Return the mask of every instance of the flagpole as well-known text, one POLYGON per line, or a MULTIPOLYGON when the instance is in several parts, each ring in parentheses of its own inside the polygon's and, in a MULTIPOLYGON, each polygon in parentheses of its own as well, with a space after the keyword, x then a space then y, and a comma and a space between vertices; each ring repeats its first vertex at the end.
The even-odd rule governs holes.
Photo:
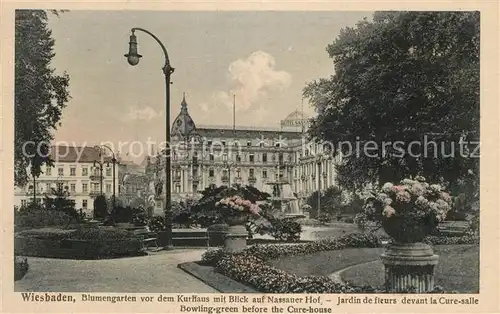
POLYGON ((235 94, 233 94, 233 132, 235 132, 235 94))

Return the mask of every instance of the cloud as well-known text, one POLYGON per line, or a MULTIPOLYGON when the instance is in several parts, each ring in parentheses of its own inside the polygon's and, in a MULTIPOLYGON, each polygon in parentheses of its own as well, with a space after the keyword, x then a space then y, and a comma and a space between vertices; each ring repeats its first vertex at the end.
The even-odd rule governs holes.
POLYGON ((229 92, 219 91, 214 93, 213 98, 217 105, 221 104, 232 108, 233 104, 233 94, 236 95, 236 110, 247 110, 257 101, 261 98, 267 96, 271 92, 282 91, 289 87, 292 79, 290 74, 285 71, 280 71, 275 69, 276 62, 274 56, 262 51, 255 51, 247 59, 239 59, 231 63, 228 70, 230 88, 229 92))
POLYGON ((155 109, 148 106, 149 107, 140 107, 142 108, 134 107, 130 107, 127 113, 123 116, 122 117, 122 121, 126 121, 141 120, 150 121, 163 115, 163 111, 156 111, 155 109))

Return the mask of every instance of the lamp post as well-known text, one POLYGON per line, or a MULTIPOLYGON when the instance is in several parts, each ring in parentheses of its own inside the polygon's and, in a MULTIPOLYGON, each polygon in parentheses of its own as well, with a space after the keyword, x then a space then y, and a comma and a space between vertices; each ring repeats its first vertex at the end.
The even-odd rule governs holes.
MULTIPOLYGON (((224 166, 228 171, 228 185, 230 188, 231 184, 231 168, 233 168, 236 164, 237 166, 238 161, 237 161, 229 162, 225 153, 223 156, 223 162, 224 166)), ((239 159, 239 154, 235 156, 237 160, 239 159)))
POLYGON ((103 166, 104 162, 102 160, 96 161, 98 160, 94 160, 93 164, 94 168, 98 168, 99 170, 100 189, 100 194, 102 197, 103 193, 103 166))
MULTIPOLYGON (((100 147, 103 147, 107 149, 111 152, 112 156, 112 157, 111 161, 113 166, 112 165, 113 176, 112 174, 113 182, 112 187, 113 191, 113 195, 112 204, 114 210, 115 208, 116 203, 115 201, 116 197, 116 193, 115 180, 116 182, 115 175, 115 166, 117 161, 115 155, 115 154, 111 148, 109 146, 105 145, 101 145, 100 147)), ((101 167, 101 195, 102 193, 102 177, 103 179, 102 172, 102 164, 101 167)), ((106 164, 109 165, 109 162, 106 164)))
POLYGON ((162 69, 165 77, 166 99, 166 108, 165 112, 166 118, 166 147, 165 151, 166 155, 165 172, 166 172, 165 189, 165 206, 164 208, 166 220, 166 241, 164 249, 170 249, 172 246, 172 228, 171 205, 171 170, 170 147, 170 77, 175 68, 171 67, 167 51, 162 42, 152 33, 142 28, 132 28, 129 43, 129 52, 124 55, 127 59, 129 64, 133 66, 137 65, 142 56, 137 52, 137 39, 135 35, 135 31, 141 31, 151 36, 160 46, 164 54, 165 62, 162 69))
POLYGON ((318 176, 318 185, 317 202, 318 206, 317 213, 319 219, 321 208, 321 157, 319 157, 317 161, 318 169, 317 178, 318 176))

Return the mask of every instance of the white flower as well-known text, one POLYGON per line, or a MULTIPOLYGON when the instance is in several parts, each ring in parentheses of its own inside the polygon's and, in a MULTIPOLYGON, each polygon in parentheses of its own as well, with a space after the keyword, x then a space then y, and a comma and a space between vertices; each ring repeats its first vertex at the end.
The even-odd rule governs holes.
POLYGON ((393 186, 393 184, 389 182, 388 182, 383 185, 381 190, 385 193, 389 193, 393 190, 391 190, 393 186))
POLYGON ((396 213, 395 209, 390 206, 385 206, 382 212, 382 214, 388 218, 389 218, 396 213))
POLYGON ((436 193, 441 191, 441 186, 438 184, 432 184, 431 186, 430 184, 430 188, 433 192, 437 192, 436 193))
POLYGON ((402 184, 411 186, 412 185, 415 183, 416 183, 416 181, 409 179, 403 179, 401 182, 402 184))

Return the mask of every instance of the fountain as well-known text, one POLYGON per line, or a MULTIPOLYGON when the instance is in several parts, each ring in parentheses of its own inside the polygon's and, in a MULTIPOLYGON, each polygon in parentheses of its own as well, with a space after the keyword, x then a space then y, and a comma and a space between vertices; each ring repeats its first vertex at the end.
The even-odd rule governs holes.
POLYGON ((275 210, 274 215, 277 216, 289 218, 302 218, 306 217, 299 206, 299 202, 292 189, 289 183, 285 180, 279 180, 272 182, 267 182, 263 191, 271 195, 270 200, 275 206, 275 210))

